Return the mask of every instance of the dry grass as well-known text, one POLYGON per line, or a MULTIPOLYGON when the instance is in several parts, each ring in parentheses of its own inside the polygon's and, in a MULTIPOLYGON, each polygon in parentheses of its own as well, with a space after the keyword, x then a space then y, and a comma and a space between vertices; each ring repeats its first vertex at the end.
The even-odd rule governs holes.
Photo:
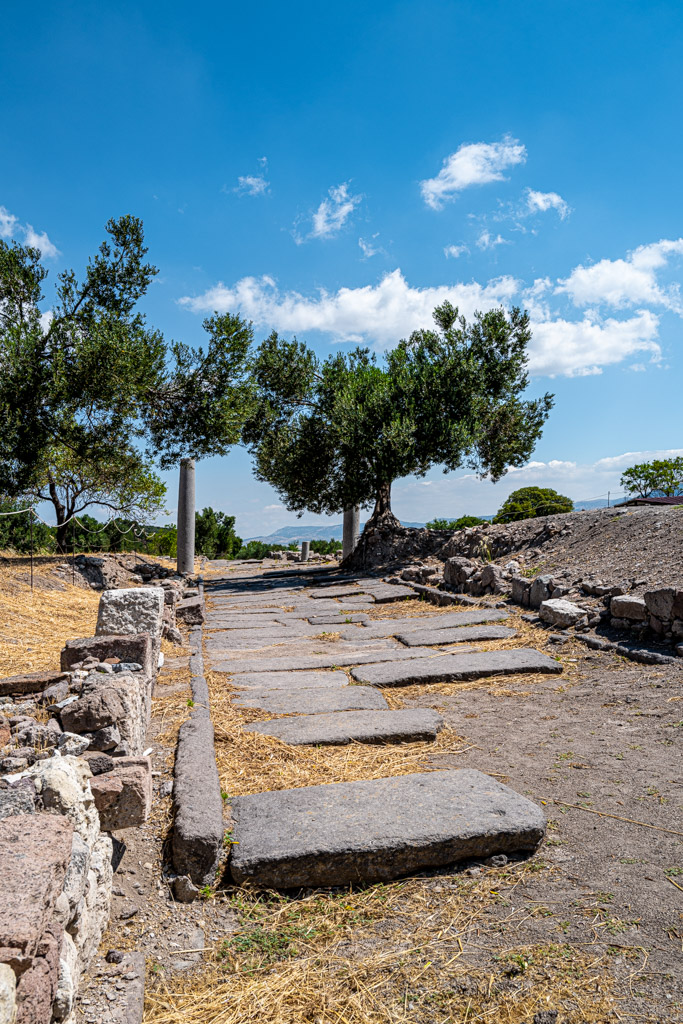
POLYGON ((34 591, 30 587, 30 564, 28 558, 17 556, 2 558, 0 563, 0 676, 59 667, 59 653, 67 640, 94 635, 100 595, 89 589, 60 583, 51 572, 54 566, 63 563, 63 557, 42 557, 34 559, 34 591))
POLYGON ((562 1024, 594 1024, 615 1019, 610 981, 603 974, 607 955, 594 947, 573 947, 560 943, 515 946, 497 951, 487 945, 482 934, 495 913, 509 915, 508 895, 522 883, 530 866, 522 863, 502 870, 491 870, 475 880, 460 875, 376 885, 359 891, 316 893, 294 899, 272 893, 259 896, 247 890, 231 891, 228 902, 240 915, 241 930, 208 955, 204 969, 192 976, 174 980, 172 990, 161 980, 147 988, 146 1024, 341 1024, 462 1024, 488 1020, 489 1024, 529 1024, 537 1011, 562 1007, 562 1024))
POLYGON ((207 681, 210 689, 212 716, 215 728, 216 756, 222 789, 233 796, 323 784, 354 781, 400 775, 428 770, 426 759, 434 753, 456 755, 465 743, 449 727, 442 730, 435 743, 382 744, 366 744, 354 743, 337 747, 294 747, 274 738, 244 731, 243 726, 249 722, 274 718, 272 714, 257 710, 237 709, 232 702, 234 693, 219 673, 207 673, 207 681))

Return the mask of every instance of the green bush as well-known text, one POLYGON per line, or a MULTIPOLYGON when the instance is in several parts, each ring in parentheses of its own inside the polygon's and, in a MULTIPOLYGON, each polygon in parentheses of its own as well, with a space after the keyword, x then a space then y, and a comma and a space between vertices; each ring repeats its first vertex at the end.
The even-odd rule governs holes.
POLYGON ((638 464, 626 470, 621 478, 620 483, 631 496, 648 497, 654 495, 675 497, 683 494, 683 456, 670 459, 654 460, 648 463, 638 464))
POLYGON ((519 489, 511 493, 499 510, 493 520, 494 523, 502 523, 573 511, 573 501, 552 489, 532 486, 519 489))
POLYGON ((326 555, 333 554, 337 551, 341 550, 343 545, 341 541, 332 538, 328 541, 320 540, 313 540, 310 544, 310 548, 312 552, 322 555, 326 555))
POLYGON ((455 531, 476 525, 486 522, 487 521, 479 517, 469 515, 465 515, 455 519, 437 518, 427 523, 425 528, 433 530, 442 530, 455 531))

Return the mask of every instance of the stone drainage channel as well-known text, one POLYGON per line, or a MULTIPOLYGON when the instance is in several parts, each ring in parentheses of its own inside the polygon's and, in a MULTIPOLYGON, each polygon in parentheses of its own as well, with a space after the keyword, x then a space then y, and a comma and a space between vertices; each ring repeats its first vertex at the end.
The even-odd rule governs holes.
MULTIPOLYGON (((283 573, 214 576, 209 583, 210 607, 205 620, 204 655, 210 669, 236 689, 235 706, 273 714, 244 728, 296 745, 433 742, 444 723, 439 713, 428 709, 391 710, 379 687, 395 687, 530 673, 561 674, 562 666, 555 659, 528 647, 484 651, 473 644, 516 636, 505 623, 507 612, 492 605, 416 617, 372 619, 366 609, 416 596, 414 590, 370 577, 331 582, 325 574, 283 573), (337 633, 334 645, 321 643, 321 633, 337 633)), ((231 799, 232 844, 228 870, 233 882, 271 888, 334 886, 386 880, 470 858, 535 850, 545 835, 546 821, 541 807, 479 770, 447 770, 259 793, 231 799)), ((213 732, 196 631, 192 688, 195 706, 181 733, 176 764, 174 855, 176 869, 188 875, 186 898, 215 879, 223 832, 221 798, 213 751, 213 732)))

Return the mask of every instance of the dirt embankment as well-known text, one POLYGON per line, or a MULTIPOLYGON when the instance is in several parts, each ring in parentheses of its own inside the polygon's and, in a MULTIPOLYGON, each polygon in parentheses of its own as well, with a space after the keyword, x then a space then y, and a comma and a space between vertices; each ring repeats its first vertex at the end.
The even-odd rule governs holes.
POLYGON ((671 585, 680 586, 683 579, 683 507, 640 507, 601 509, 549 516, 506 524, 486 524, 459 531, 451 535, 444 532, 403 528, 396 530, 375 529, 363 545, 364 568, 396 565, 420 558, 444 561, 449 557, 457 555, 502 563, 514 558, 527 568, 550 573, 565 570, 575 578, 599 580, 606 583, 628 583, 630 589, 671 585))

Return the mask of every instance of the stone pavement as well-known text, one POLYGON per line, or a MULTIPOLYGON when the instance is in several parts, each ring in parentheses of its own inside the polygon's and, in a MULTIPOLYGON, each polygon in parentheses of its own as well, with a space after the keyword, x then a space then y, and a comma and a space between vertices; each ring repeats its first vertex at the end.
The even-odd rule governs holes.
MULTIPOLYGON (((476 679, 505 674, 560 673, 560 663, 536 650, 521 647, 487 651, 463 644, 514 638, 515 630, 498 624, 508 616, 504 609, 486 605, 456 612, 429 611, 419 616, 373 617, 373 607, 415 597, 412 590, 373 578, 290 572, 265 576, 240 571, 206 584, 209 601, 205 625, 205 653, 213 673, 223 673, 234 691, 234 706, 267 712, 274 717, 245 726, 245 731, 276 738, 292 746, 361 743, 425 743, 425 753, 444 723, 437 712, 420 708, 390 710, 379 687, 476 679)), ((535 849, 545 832, 544 816, 538 807, 478 770, 442 770, 405 776, 270 792, 233 799, 234 837, 230 865, 233 880, 277 887, 336 885, 395 877, 469 857, 535 849)))

